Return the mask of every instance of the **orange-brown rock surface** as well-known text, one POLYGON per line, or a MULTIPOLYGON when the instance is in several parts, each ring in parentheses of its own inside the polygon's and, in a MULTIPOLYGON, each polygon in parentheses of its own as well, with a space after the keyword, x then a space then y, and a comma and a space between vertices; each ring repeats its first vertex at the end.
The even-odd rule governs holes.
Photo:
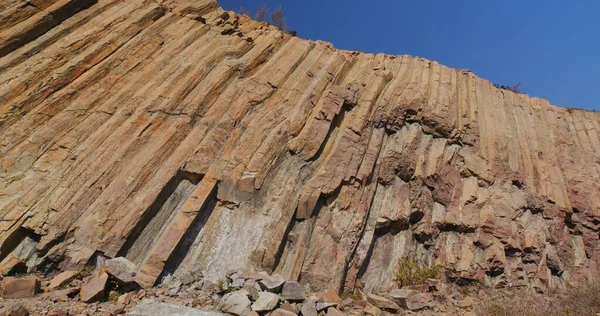
POLYGON ((337 50, 327 43, 304 40, 222 9, 212 0, 4 0, 0 4, 0 272, 66 270, 123 255, 137 266, 136 282, 151 287, 162 276, 200 269, 206 276, 221 276, 230 268, 274 272, 320 289, 362 286, 373 292, 391 289, 397 258, 410 255, 444 267, 449 279, 468 281, 478 280, 493 285, 546 287, 600 279, 599 227, 600 223, 600 114, 556 107, 544 100, 499 89, 467 70, 455 70, 425 59, 408 56, 376 55, 337 50))

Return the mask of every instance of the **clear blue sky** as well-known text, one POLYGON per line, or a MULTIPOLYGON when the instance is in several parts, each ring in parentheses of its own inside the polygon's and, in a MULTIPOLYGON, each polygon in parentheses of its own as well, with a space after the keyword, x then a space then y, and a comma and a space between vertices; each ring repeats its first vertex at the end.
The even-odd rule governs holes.
POLYGON ((384 1, 332 0, 273 0, 259 1, 237 0, 217 0, 224 9, 238 11, 242 7, 255 11, 258 6, 263 3, 272 8, 283 7, 288 21, 289 29, 296 30, 300 37, 331 42, 338 48, 375 53, 406 54, 428 58, 454 68, 469 69, 479 76, 498 84, 510 85, 521 82, 521 89, 527 94, 547 99, 553 104, 561 106, 600 110, 600 0, 567 1, 545 0, 496 1, 492 0, 388 0, 384 1))

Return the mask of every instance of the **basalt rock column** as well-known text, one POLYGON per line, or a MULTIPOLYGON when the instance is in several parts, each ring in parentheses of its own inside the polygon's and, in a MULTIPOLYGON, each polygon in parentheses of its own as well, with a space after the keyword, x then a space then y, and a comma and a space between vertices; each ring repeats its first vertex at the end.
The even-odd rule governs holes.
POLYGON ((398 257, 416 256, 428 264, 440 264, 449 280, 482 281, 492 285, 544 287, 599 280, 599 243, 600 115, 594 112, 559 108, 544 100, 499 89, 466 70, 456 70, 419 57, 364 54, 334 49, 332 44, 293 37, 273 27, 224 10, 215 1, 159 0, 38 1, 24 6, 22 0, 8 0, 0 5, 0 272, 61 270, 123 255, 138 266, 137 281, 150 287, 164 275, 200 269, 206 276, 218 276, 235 267, 275 272, 318 288, 348 289, 358 284, 373 292, 394 287, 393 274, 398 257))

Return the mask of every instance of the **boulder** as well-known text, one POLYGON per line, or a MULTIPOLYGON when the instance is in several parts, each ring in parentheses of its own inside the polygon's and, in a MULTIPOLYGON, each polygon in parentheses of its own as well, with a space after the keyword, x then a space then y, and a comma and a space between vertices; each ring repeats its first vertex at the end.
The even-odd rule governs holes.
POLYGON ((105 306, 104 305, 104 309, 107 314, 107 315, 114 316, 120 315, 124 310, 126 306, 123 304, 109 304, 105 306))
POLYGON ((248 270, 241 270, 232 275, 232 279, 235 274, 237 274, 237 276, 245 279, 260 280, 269 277, 268 273, 263 271, 261 272, 256 272, 248 270))
POLYGON ((80 288, 78 287, 73 287, 69 288, 55 291, 52 293, 53 296, 62 300, 68 300, 68 298, 73 297, 78 293, 80 292, 80 288))
POLYGON ((397 304, 405 309, 408 308, 408 299, 413 295, 415 295, 419 293, 418 291, 404 288, 402 289, 395 289, 391 291, 387 294, 388 299, 389 298, 397 304))
POLYGON ((247 309, 243 312, 242 316, 259 316, 261 315, 256 312, 257 311, 252 311, 251 309, 247 309))
POLYGON ((195 270, 183 272, 179 279, 181 280, 183 285, 189 285, 197 281, 199 281, 203 279, 203 275, 201 271, 197 269, 193 269, 195 270))
POLYGON ((128 305, 135 297, 136 293, 134 292, 130 292, 120 295, 117 301, 118 304, 123 304, 128 305))
POLYGON ((0 310, 0 316, 28 316, 29 312, 22 304, 18 303, 14 303, 5 307, 0 310))
POLYGON ((296 303, 292 304, 286 302, 280 306, 280 309, 286 310, 295 313, 296 315, 298 311, 296 307, 296 303))
POLYGON ((97 273, 86 279, 82 285, 80 292, 80 300, 83 302, 91 302, 99 300, 104 296, 105 292, 106 285, 109 277, 107 273, 100 269, 97 273))
POLYGON ((404 288, 417 291, 424 293, 429 291, 429 285, 427 284, 418 284, 416 285, 411 285, 403 287, 404 288))
POLYGON ((367 298, 369 302, 381 309, 400 310, 401 308, 396 303, 391 300, 381 296, 373 294, 367 294, 367 298))
POLYGON ((381 310, 373 304, 367 303, 365 307, 364 308, 364 312, 368 315, 379 316, 383 314, 381 310))
POLYGON ((306 295, 304 287, 297 282, 292 281, 288 281, 284 283, 281 294, 283 298, 289 301, 301 301, 305 299, 306 295))
POLYGON ((252 305, 251 310, 259 312, 265 312, 273 310, 277 305, 279 301, 280 297, 276 294, 268 292, 259 292, 258 295, 258 299, 252 305))
POLYGON ((2 281, 1 295, 0 296, 5 299, 23 298, 32 297, 39 291, 40 284, 38 279, 34 277, 17 278, 13 277, 5 277, 2 281))
POLYGON ((247 292, 242 290, 243 291, 238 291, 229 293, 222 297, 218 305, 218 309, 226 313, 241 316, 245 309, 251 305, 251 301, 248 299, 247 292))
POLYGON ((189 307, 182 306, 156 302, 144 302, 139 304, 132 308, 130 312, 129 312, 124 315, 131 316, 225 316, 227 315, 222 313, 211 311, 206 311, 189 307))
POLYGON ((245 283, 245 280, 242 278, 237 278, 231 281, 230 287, 237 288, 242 288, 245 283))
POLYGON ((116 257, 118 258, 110 259, 105 261, 105 271, 110 275, 120 282, 124 284, 129 284, 133 283, 135 278, 137 269, 136 265, 127 259, 123 257, 116 257))
POLYGON ((320 311, 325 310, 330 307, 334 307, 338 305, 335 303, 331 303, 319 302, 316 304, 316 308, 320 313, 320 311))
POLYGON ((332 289, 328 289, 324 291, 319 293, 319 297, 321 297, 322 298, 324 302, 333 303, 339 304, 342 301, 337 292, 338 291, 336 291, 332 289))
POLYGON ((66 286, 78 276, 78 273, 75 271, 65 271, 53 277, 48 286, 50 290, 56 289, 63 286, 66 286))
POLYGON ((303 303, 300 309, 302 315, 305 316, 318 316, 318 312, 316 307, 314 303, 308 303, 308 302, 304 304, 303 303))
POLYGON ((296 316, 297 314, 293 312, 283 309, 279 308, 271 313, 270 316, 296 316))
POLYGON ((329 316, 343 316, 346 315, 335 308, 329 308, 326 315, 329 316))
POLYGON ((254 280, 250 279, 247 279, 242 287, 242 289, 247 291, 251 300, 255 301, 258 299, 259 295, 260 286, 258 286, 254 280))
POLYGON ((431 307, 433 302, 433 297, 431 293, 417 293, 413 295, 410 295, 407 301, 407 308, 413 311, 417 311, 422 309, 431 307))
POLYGON ((279 275, 274 275, 266 277, 259 281, 259 283, 262 289, 271 292, 276 293, 280 291, 286 280, 281 276, 279 275))

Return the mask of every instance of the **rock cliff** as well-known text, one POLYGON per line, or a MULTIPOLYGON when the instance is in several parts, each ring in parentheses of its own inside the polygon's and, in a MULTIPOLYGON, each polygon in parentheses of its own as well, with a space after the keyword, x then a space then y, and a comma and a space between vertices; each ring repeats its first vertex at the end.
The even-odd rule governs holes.
POLYGON ((342 51, 327 43, 301 39, 223 9, 213 0, 8 0, 0 2, 0 272, 63 270, 123 255, 137 266, 136 282, 150 287, 164 276, 199 269, 206 275, 223 275, 229 269, 267 270, 321 289, 363 287, 370 291, 390 290, 397 259, 408 255, 442 267, 448 279, 459 282, 479 281, 496 286, 558 287, 568 282, 598 281, 600 277, 600 113, 556 107, 546 101, 499 89, 467 70, 455 70, 423 58, 342 51))

